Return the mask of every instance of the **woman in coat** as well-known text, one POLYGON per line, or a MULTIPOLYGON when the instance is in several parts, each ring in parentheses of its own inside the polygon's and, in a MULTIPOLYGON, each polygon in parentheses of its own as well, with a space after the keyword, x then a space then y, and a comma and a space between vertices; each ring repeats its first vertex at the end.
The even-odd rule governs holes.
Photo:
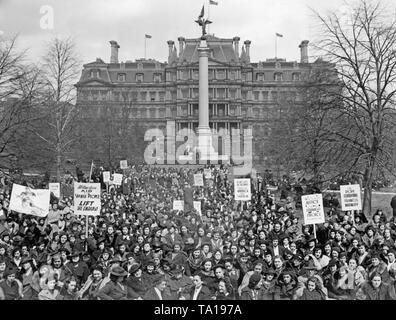
POLYGON ((104 287, 99 290, 98 295, 99 300, 127 300, 127 296, 128 292, 126 284, 124 282, 126 275, 127 277, 127 272, 122 267, 116 266, 110 272, 110 280, 104 287))
POLYGON ((359 289, 356 294, 356 300, 393 300, 395 299, 392 295, 391 287, 388 285, 383 283, 380 273, 375 273, 371 275, 368 281, 363 284, 359 289))
POLYGON ((307 286, 303 291, 302 295, 297 299, 301 300, 326 300, 326 296, 322 290, 319 286, 319 283, 315 277, 310 277, 307 282, 307 286))

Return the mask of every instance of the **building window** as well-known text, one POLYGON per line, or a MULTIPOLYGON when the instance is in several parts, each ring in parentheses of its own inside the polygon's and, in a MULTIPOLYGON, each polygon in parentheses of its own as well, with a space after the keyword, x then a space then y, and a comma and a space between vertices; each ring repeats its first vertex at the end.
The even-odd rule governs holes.
POLYGON ((256 81, 264 81, 264 74, 262 73, 257 73, 256 76, 256 81))
POLYGON ((192 77, 194 80, 198 80, 199 78, 199 70, 195 69, 193 70, 192 71, 192 77))
POLYGON ((274 76, 274 80, 277 81, 283 81, 283 74, 278 72, 279 73, 275 73, 274 76))
POLYGON ((221 69, 217 70, 217 76, 216 78, 221 80, 226 78, 226 71, 224 69, 221 69))
POLYGON ((254 98, 254 100, 257 101, 259 100, 259 91, 255 91, 253 92, 254 98))
POLYGON ((100 71, 98 70, 91 70, 90 75, 91 78, 100 78, 100 71))
POLYGON ((136 73, 136 82, 139 83, 143 82, 144 78, 144 75, 142 73, 138 73, 137 75, 136 73))
POLYGON ((295 81, 300 81, 301 76, 300 73, 293 73, 292 76, 292 80, 295 81))
POLYGON ((231 70, 230 72, 229 70, 229 76, 231 80, 235 80, 236 78, 236 74, 235 70, 231 70))
POLYGON ((121 82, 125 82, 126 78, 126 74, 122 73, 120 73, 119 75, 118 73, 117 80, 121 82))
POLYGON ((150 99, 151 101, 155 101, 156 99, 156 92, 150 92, 150 99))
POLYGON ((153 79, 155 83, 158 83, 162 81, 162 75, 157 73, 158 74, 154 74, 154 79, 153 79))

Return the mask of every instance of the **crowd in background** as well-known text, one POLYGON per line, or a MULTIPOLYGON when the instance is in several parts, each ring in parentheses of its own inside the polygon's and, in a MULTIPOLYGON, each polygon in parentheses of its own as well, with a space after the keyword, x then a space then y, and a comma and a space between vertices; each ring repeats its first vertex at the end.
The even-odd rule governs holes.
MULTIPOLYGON (((335 196, 326 200, 326 223, 315 226, 303 224, 301 211, 296 205, 297 198, 313 189, 303 184, 293 186, 279 182, 276 196, 269 190, 268 185, 274 179, 268 174, 252 180, 252 201, 242 202, 234 200, 233 176, 228 166, 205 166, 211 170, 211 177, 206 179, 203 187, 194 186, 193 173, 203 173, 203 168, 161 168, 142 165, 124 171, 122 186, 104 185, 101 169, 93 171, 92 180, 102 184, 101 214, 97 216, 77 216, 73 214, 73 180, 88 181, 81 172, 74 179, 71 175, 64 180, 61 199, 51 196, 50 212, 46 218, 22 214, 8 210, 13 181, 2 178, 0 188, 0 299, 13 300, 23 299, 54 300, 140 300, 238 300, 396 300, 396 220, 380 210, 367 217, 355 212, 342 212, 335 196), (184 211, 173 210, 173 200, 184 200, 184 211), (201 213, 194 209, 192 201, 201 201, 201 213)), ((32 187, 40 186, 40 181, 35 181, 32 187)))

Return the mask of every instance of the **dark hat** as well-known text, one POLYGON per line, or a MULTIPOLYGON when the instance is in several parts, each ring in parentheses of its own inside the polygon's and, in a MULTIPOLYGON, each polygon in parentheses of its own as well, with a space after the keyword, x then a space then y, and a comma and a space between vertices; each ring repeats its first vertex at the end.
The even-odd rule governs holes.
POLYGON ((146 266, 152 265, 150 266, 155 266, 155 263, 153 259, 149 259, 146 263, 146 266))
POLYGON ((309 270, 317 270, 317 269, 313 261, 313 260, 310 259, 303 267, 304 269, 309 270))
POLYGON ((21 264, 22 265, 26 263, 32 263, 33 261, 34 260, 30 257, 24 257, 23 259, 22 257, 21 264))
POLYGON ((80 256, 81 252, 80 254, 80 251, 76 250, 74 250, 70 256, 73 258, 73 257, 80 256))
POLYGON ((110 264, 115 263, 121 263, 125 260, 122 260, 118 255, 114 257, 110 260, 110 264))
POLYGON ((12 266, 8 266, 4 272, 4 276, 7 277, 12 274, 17 274, 18 270, 16 267, 12 266))
POLYGON ((57 251, 62 252, 66 252, 67 255, 70 255, 70 251, 66 248, 64 247, 62 248, 61 248, 57 251))
POLYGON ((164 275, 160 274, 156 274, 158 275, 155 275, 154 280, 153 278, 152 284, 155 286, 160 283, 166 279, 164 275))
POLYGON ((307 243, 314 241, 316 241, 317 240, 314 235, 312 235, 308 238, 307 243))
POLYGON ((261 275, 255 272, 250 276, 249 281, 249 286, 254 287, 252 286, 256 286, 261 280, 262 279, 261 275))
POLYGON ((173 265, 171 272, 171 274, 183 273, 182 272, 184 271, 184 267, 180 265, 173 265))
POLYGON ((296 275, 294 271, 292 269, 288 268, 287 268, 283 270, 280 276, 287 275, 291 275, 289 276, 294 277, 296 275))
POLYGON ((337 266, 338 268, 338 261, 334 259, 331 259, 329 262, 328 267, 337 266))
POLYGON ((112 275, 120 277, 123 276, 127 276, 128 273, 125 270, 125 269, 119 266, 114 266, 116 267, 111 268, 110 273, 112 275))
POLYGON ((275 275, 276 273, 274 269, 273 268, 269 268, 262 273, 265 275, 266 275, 270 274, 275 275))
POLYGON ((139 264, 133 264, 130 269, 129 272, 130 274, 134 274, 136 272, 140 269, 141 269, 141 264, 137 263, 139 264))
POLYGON ((128 259, 132 257, 133 259, 134 257, 134 253, 130 252, 126 254, 126 258, 128 259))

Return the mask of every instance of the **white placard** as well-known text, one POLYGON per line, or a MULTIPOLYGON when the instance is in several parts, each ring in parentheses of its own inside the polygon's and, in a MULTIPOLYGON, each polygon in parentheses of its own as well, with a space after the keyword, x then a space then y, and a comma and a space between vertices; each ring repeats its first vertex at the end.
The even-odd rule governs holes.
POLYGON ((173 203, 173 210, 182 211, 184 210, 184 201, 182 200, 174 200, 173 203))
POLYGON ((103 174, 103 182, 106 183, 110 182, 110 172, 108 171, 104 171, 103 174))
POLYGON ((246 179, 234 179, 234 196, 235 200, 246 201, 250 201, 251 199, 251 186, 250 179, 248 178, 246 179))
POLYGON ((120 168, 124 170, 124 169, 128 169, 128 167, 127 160, 121 160, 120 163, 120 168))
POLYGON ((359 184, 355 184, 357 185, 341 185, 340 187, 341 203, 342 211, 357 210, 362 210, 361 190, 359 184))
POLYGON ((60 183, 49 183, 49 188, 50 192, 51 192, 56 196, 54 197, 60 198, 60 183))
POLYGON ((210 179, 212 178, 211 169, 204 169, 204 173, 205 179, 210 179))
POLYGON ((203 175, 201 174, 194 174, 194 186, 204 186, 204 184, 203 175))
POLYGON ((196 211, 200 214, 199 215, 203 214, 201 212, 201 201, 193 201, 193 206, 195 210, 198 210, 196 211))
POLYGON ((310 195, 306 195, 301 197, 304 220, 304 225, 318 224, 323 223, 325 222, 325 218, 323 204, 323 199, 322 194, 314 194, 310 195))
POLYGON ((122 184, 122 180, 123 176, 124 175, 115 173, 114 175, 113 173, 113 181, 114 185, 116 185, 121 186, 122 184))
POLYGON ((46 217, 49 211, 50 195, 50 189, 32 189, 32 188, 20 185, 14 183, 12 189, 11 197, 10 202, 10 209, 17 212, 37 216, 42 217, 46 217))
POLYGON ((90 215, 95 216, 100 215, 101 207, 101 202, 100 183, 80 183, 74 182, 74 215, 90 215))

